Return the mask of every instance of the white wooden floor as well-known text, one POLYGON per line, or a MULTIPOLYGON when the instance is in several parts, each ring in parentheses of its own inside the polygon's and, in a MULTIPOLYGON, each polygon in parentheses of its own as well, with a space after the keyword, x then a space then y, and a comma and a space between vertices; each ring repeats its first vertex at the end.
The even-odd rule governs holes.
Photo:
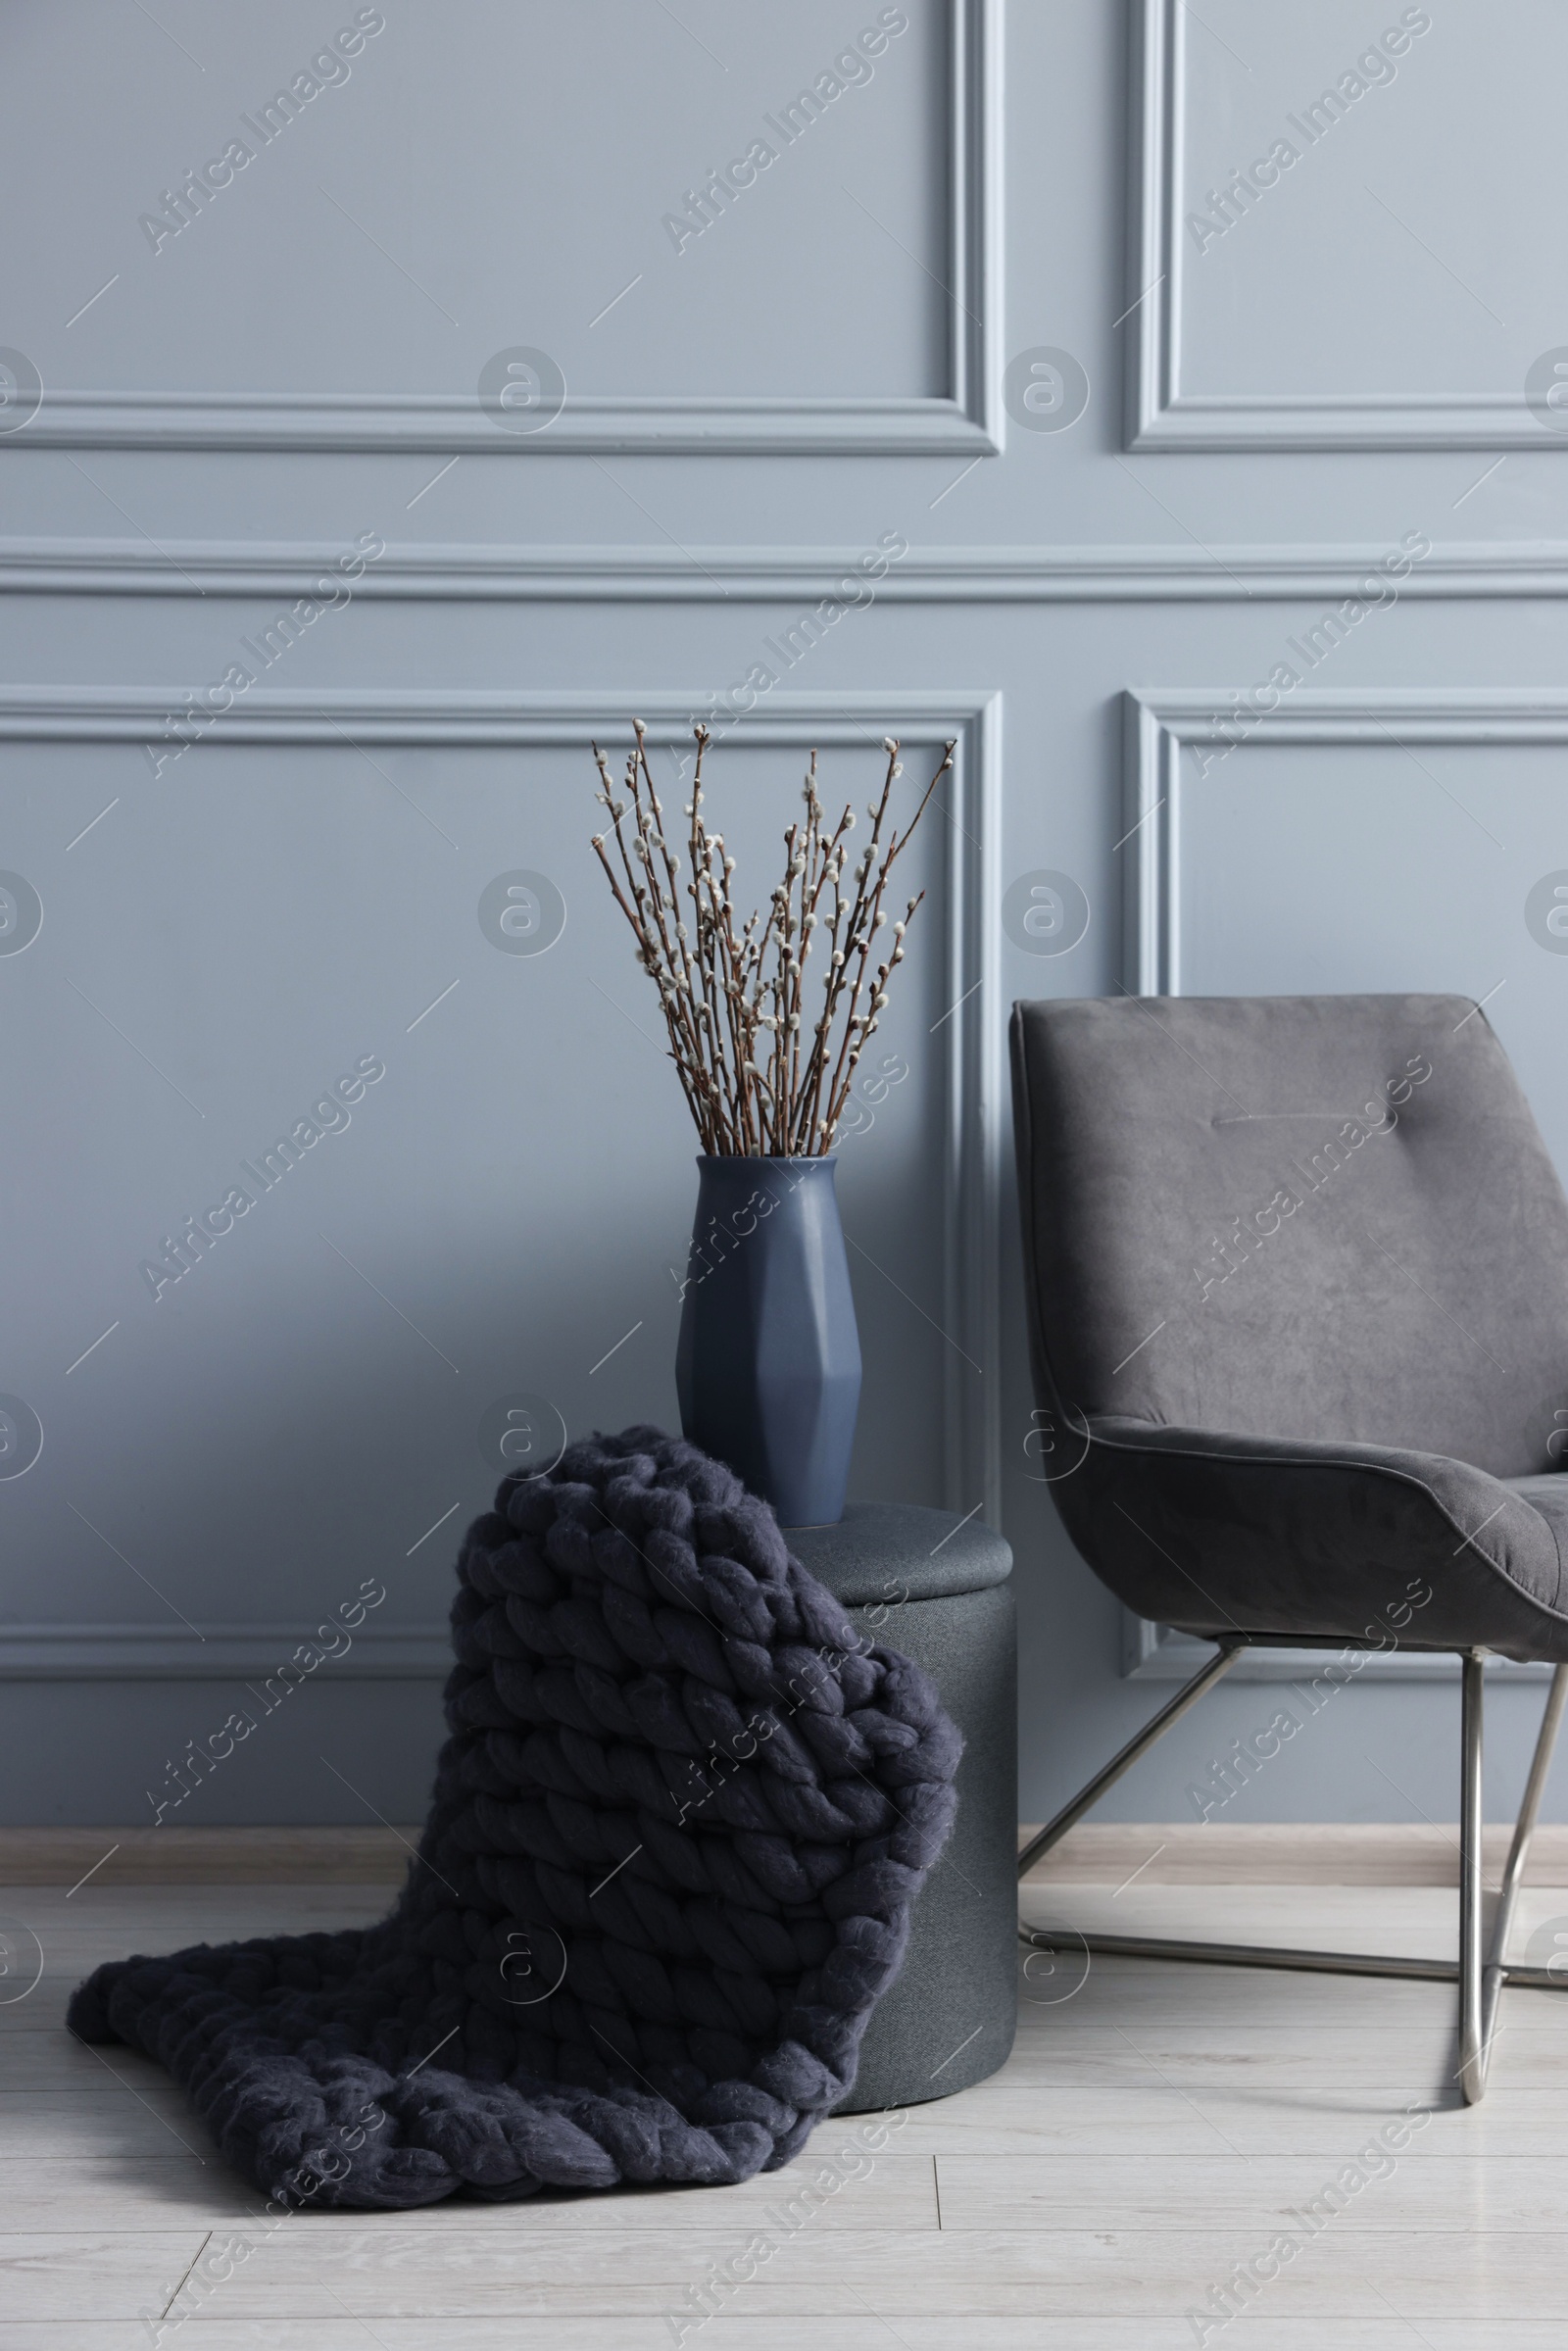
MULTIPOLYGON (((74 1892, 26 1885, 0 1895, 0 1910, 41 1938, 46 1974, 24 1999, 0 1979, 0 2351, 129 2351, 157 2339, 195 2351, 513 2350, 649 2351, 680 2341, 710 2351, 1143 2351, 1205 2341, 1236 2351, 1562 2351, 1568 2344, 1568 1997, 1509 1992, 1487 2103, 1467 2113, 1453 2102, 1450 1996, 1441 1987, 1148 1964, 1065 1962, 1024 1987, 1017 2053, 1001 2076, 952 2099, 911 2109, 879 2154, 858 2153, 860 2121, 829 2122, 792 2171, 723 2191, 649 2191, 491 2207, 455 2201, 410 2216, 301 2214, 265 2235, 257 2195, 225 2171, 178 2095, 145 2058, 76 2045, 61 2026, 67 1990, 99 1958, 191 1941, 369 1919, 387 1906, 384 1886, 125 1886, 90 1884, 74 1892), (1402 2150, 1366 2159, 1333 2219, 1298 2221, 1384 2129, 1431 2110, 1402 2150), (799 2227, 768 2217, 838 2149, 852 2177, 799 2227), (751 2243, 756 2275, 723 2292, 706 2323, 688 2296, 751 2243), (1229 2323, 1209 2295, 1250 2261, 1279 2273, 1245 2290, 1229 2323), (1268 2251, 1284 2235, 1301 2247, 1281 2265, 1268 2251)), ((1029 1889, 1034 1915, 1115 1927, 1418 1951, 1450 1949, 1455 1896, 1440 1886, 1161 1885, 1147 1875, 1121 1890, 1056 1882, 1029 1889)), ((1545 1921, 1568 1916, 1568 1888, 1524 1896, 1519 1949, 1545 1921)))

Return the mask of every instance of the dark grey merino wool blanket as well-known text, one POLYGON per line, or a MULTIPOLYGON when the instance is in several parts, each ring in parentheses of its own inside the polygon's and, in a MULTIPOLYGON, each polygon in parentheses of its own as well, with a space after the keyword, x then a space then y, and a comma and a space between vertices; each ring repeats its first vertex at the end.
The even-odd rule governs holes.
POLYGON ((870 2010, 900 1969, 914 1898, 952 1825, 960 1739, 920 1668, 857 1634, 839 1603, 790 1555, 771 1511, 719 1463, 649 1427, 572 1446, 548 1478, 510 1478, 464 1540, 452 1624, 456 1656, 432 1809, 407 1887, 387 1919, 368 1929, 256 1939, 104 1964, 74 1992, 69 2023, 83 2039, 133 2044, 169 2069, 213 2131, 226 2159, 280 2205, 410 2208, 466 2189, 495 2200, 631 2182, 731 2183, 787 2162, 851 2086, 870 2010))

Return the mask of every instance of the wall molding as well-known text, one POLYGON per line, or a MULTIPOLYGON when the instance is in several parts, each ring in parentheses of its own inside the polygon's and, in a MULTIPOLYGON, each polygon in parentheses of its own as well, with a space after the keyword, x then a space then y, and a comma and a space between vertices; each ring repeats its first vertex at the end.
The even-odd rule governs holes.
POLYGON ((0 1876, 8 1886, 38 1886, 74 1890, 87 1875, 96 1886, 247 1885, 272 1883, 401 1886, 408 1874, 410 1853, 418 1843, 420 1825, 262 1827, 234 1824, 195 1827, 161 1823, 143 1827, 117 1822, 112 1826, 0 1827, 0 1876))
POLYGON ((1133 0, 1135 15, 1130 148, 1136 181, 1130 215, 1128 304, 1139 304, 1136 360, 1128 368, 1128 448, 1206 451, 1548 450, 1568 448, 1568 437, 1542 428, 1526 405, 1522 384, 1511 391, 1465 395, 1319 393, 1192 395, 1181 390, 1182 283, 1189 249, 1183 241, 1180 197, 1184 156, 1183 97, 1189 34, 1182 0, 1133 0))
MULTIPOLYGON (((1158 544, 997 547, 992 545, 912 547, 873 583, 859 569, 865 547, 700 546, 681 553, 651 545, 499 545, 394 543, 352 585, 353 600, 759 603, 821 600, 853 578, 879 603, 994 603, 1341 600, 1357 592, 1388 554, 1388 543, 1222 545, 1203 551, 1158 544)), ((0 593, 288 599, 308 594, 343 554, 342 541, 167 540, 155 548, 145 540, 0 536, 0 593)), ((1568 541, 1436 544, 1398 584, 1399 599, 1556 598, 1568 595, 1568 541)))
POLYGON ((597 456, 981 456, 998 454, 1002 440, 954 398, 634 397, 569 394, 556 422, 532 435, 509 433, 493 425, 474 395, 158 395, 48 390, 36 417, 21 432, 0 442, 0 452, 43 448, 299 453, 461 455, 497 458, 597 456))
MULTIPOLYGON (((1123 1676, 1130 1679, 1179 1682, 1188 1680, 1214 1654, 1217 1644, 1148 1622, 1123 1607, 1123 1676)), ((1231 1671, 1228 1681, 1261 1683, 1309 1682, 1345 1652, 1340 1648, 1307 1648, 1251 1649, 1231 1671)), ((1352 1677, 1354 1683, 1396 1683, 1459 1682, 1458 1656, 1450 1653, 1396 1650, 1372 1655, 1352 1677)), ((1488 1657, 1488 1680, 1498 1682, 1545 1683, 1554 1672, 1550 1664, 1488 1657)))
MULTIPOLYGON (((79 1626, 47 1623, 10 1624, 0 1636, 0 1681, 262 1681, 276 1675, 317 1629, 311 1624, 210 1625, 198 1635, 137 1623, 109 1622, 79 1626)), ((443 1624, 365 1629, 352 1633, 349 1650, 319 1666, 310 1681, 440 1680, 451 1670, 453 1655, 449 1628, 443 1624)))
POLYGON ((1210 746, 1221 754, 1251 745, 1349 743, 1396 748, 1403 744, 1568 744, 1568 692, 1558 688, 1490 688, 1296 689, 1267 713, 1244 709, 1244 688, 1134 688, 1125 694, 1123 838, 1131 854, 1124 874, 1123 986, 1134 995, 1182 994, 1180 900, 1181 817, 1188 784, 1183 773, 1183 751, 1210 746))
MULTIPOLYGON (((1124 696, 1124 838, 1131 859, 1124 876, 1124 989, 1135 996, 1181 995, 1182 987, 1180 902, 1182 817, 1192 784, 1183 774, 1183 752, 1191 748, 1292 744, 1354 744, 1396 749, 1406 743, 1568 743, 1568 692, 1558 689, 1408 688, 1295 691, 1270 713, 1238 715, 1239 689, 1145 688, 1124 696)), ((1213 1644, 1153 1625, 1123 1608, 1123 1674, 1137 1679, 1186 1679, 1212 1653, 1213 1644)), ((1321 1672, 1327 1651, 1291 1648, 1252 1652, 1233 1669, 1234 1680, 1285 1681, 1321 1672)), ((1457 1663, 1446 1655, 1396 1651, 1371 1657, 1355 1678, 1359 1681, 1455 1679, 1457 1663)), ((1499 1679, 1541 1680, 1551 1668, 1492 1660, 1499 1679)))
MULTIPOLYGON (((947 829, 946 1014, 939 1026, 946 1100, 942 1160, 945 1497, 951 1506, 1002 1523, 1000 1213, 1004 1082, 999 932, 1003 697, 987 690, 897 690, 770 694, 760 708, 734 720, 729 738, 745 747, 863 748, 891 731, 956 740, 947 829)), ((709 699, 702 694, 336 689, 306 695, 256 687, 201 738, 207 752, 226 744, 580 747, 587 732, 628 734, 632 716, 643 718, 654 745, 688 744, 690 724, 709 699)), ((11 1625, 0 1637, 0 1680, 239 1679, 276 1668, 302 1636, 290 1626, 208 1627, 206 1643, 146 1625, 11 1625)), ((0 687, 0 740, 144 743, 161 738, 172 697, 155 689, 101 686, 0 687)), ((358 1634, 340 1671, 371 1678, 430 1678, 451 1668, 447 1630, 417 1626, 358 1634)))
POLYGON ((570 455, 995 455, 1004 445, 1002 398, 1003 0, 949 0, 946 332, 949 396, 883 398, 568 395, 558 417, 535 435, 498 429, 473 394, 194 393, 61 390, 46 386, 40 410, 26 428, 0 447, 457 454, 520 458, 570 455))
MULTIPOLYGON (((1417 1886, 1458 1886, 1460 1840, 1457 1822, 1422 1820, 1362 1822, 1195 1820, 1190 1811, 1183 1821, 1134 1822, 1081 1821, 1029 1871, 1025 1886, 1057 1882, 1122 1888, 1135 1874, 1143 1884, 1176 1886, 1332 1886, 1387 1888, 1417 1886)), ((1568 1829, 1542 1822, 1532 1837, 1526 1882, 1533 1887, 1568 1885, 1568 1829)), ((50 1856, 49 1837, 88 1837, 97 1832, 0 1832, 0 1856, 14 1846, 24 1867, 34 1851, 50 1856)), ((1484 1869, 1489 1886, 1503 1875, 1513 1825, 1499 1822, 1484 1828, 1484 1869)), ((111 1865, 115 1876, 137 1865, 129 1854, 111 1865)), ((1020 1847, 1038 1831, 1027 1824, 1019 1824, 1020 1847)), ((213 1879, 220 1874, 220 1855, 207 1865, 213 1879)), ((165 1830, 160 1835, 196 1836, 201 1832, 165 1830)), ((310 1837, 312 1831, 270 1834, 310 1837)), ((95 1857, 83 1849, 83 1867, 95 1857)))

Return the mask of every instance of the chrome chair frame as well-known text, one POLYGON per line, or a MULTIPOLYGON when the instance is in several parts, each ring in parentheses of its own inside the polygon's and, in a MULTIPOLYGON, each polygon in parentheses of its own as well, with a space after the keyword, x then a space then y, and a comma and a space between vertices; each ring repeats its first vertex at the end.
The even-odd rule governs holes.
MULTIPOLYGON (((1463 2102, 1471 2106, 1484 2097, 1502 1986, 1568 1989, 1568 1973, 1508 1962, 1506 1949, 1527 1857, 1568 1695, 1568 1663, 1555 1667, 1494 1916, 1490 1945, 1483 1959, 1483 1744, 1484 1648, 1458 1650, 1462 1665, 1459 1948, 1453 1961, 1070 1931, 1087 1951, 1112 1956, 1458 1983, 1458 2074, 1463 2102)), ((1168 1730, 1217 1683, 1251 1644, 1233 1639, 1020 1850, 1016 1867, 1020 1880, 1168 1730)), ((1027 1929, 1020 1921, 1019 1941, 1037 1949, 1057 1929, 1027 1929)))

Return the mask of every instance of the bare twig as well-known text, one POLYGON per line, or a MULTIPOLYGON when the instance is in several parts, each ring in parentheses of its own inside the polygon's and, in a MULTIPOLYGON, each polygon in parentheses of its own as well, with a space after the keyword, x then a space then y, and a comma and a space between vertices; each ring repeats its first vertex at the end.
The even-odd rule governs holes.
POLYGON ((814 1156, 831 1151, 862 1053, 879 1024, 893 968, 904 959, 906 931, 925 893, 911 897, 879 961, 876 935, 888 919, 883 904, 893 866, 919 823, 937 784, 952 766, 952 741, 906 828, 888 824, 894 787, 902 773, 898 740, 886 738, 887 766, 879 796, 867 809, 871 832, 844 886, 855 813, 848 806, 831 832, 826 828, 813 750, 804 786, 805 815, 785 830, 785 873, 766 905, 737 928, 731 882, 736 860, 706 821, 702 763, 710 737, 699 724, 682 861, 667 833, 648 758, 645 726, 634 720, 635 747, 627 760, 623 798, 617 798, 605 756, 593 745, 609 824, 592 841, 613 895, 637 941, 638 959, 659 989, 670 1051, 705 1150, 712 1155, 814 1156), (807 1026, 808 966, 818 932, 826 952, 819 1014, 807 1026), (612 833, 619 871, 605 847, 612 833))

